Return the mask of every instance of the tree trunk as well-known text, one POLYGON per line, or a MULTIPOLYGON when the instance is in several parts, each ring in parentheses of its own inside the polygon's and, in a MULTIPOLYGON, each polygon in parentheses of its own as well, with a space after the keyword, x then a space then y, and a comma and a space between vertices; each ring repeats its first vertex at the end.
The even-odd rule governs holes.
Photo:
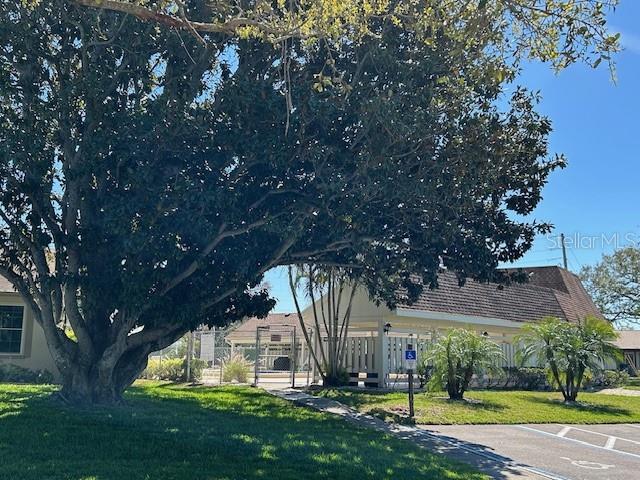
POLYGON ((122 392, 114 380, 109 380, 101 379, 93 373, 94 368, 87 369, 73 366, 69 374, 63 376, 63 386, 60 395, 63 400, 71 404, 78 405, 110 405, 122 403, 122 392))
POLYGON ((146 343, 132 349, 116 350, 117 354, 103 355, 101 357, 82 362, 70 362, 71 366, 65 369, 61 369, 63 379, 62 386, 59 396, 66 402, 77 405, 117 405, 123 403, 123 393, 139 376, 147 366, 149 353, 162 347, 166 343, 172 344, 175 336, 163 339, 162 345, 155 342, 146 343))
POLYGON ((464 392, 460 389, 458 385, 454 383, 453 385, 448 385, 447 388, 448 393, 450 400, 463 400, 463 394, 464 392))
POLYGON ((343 380, 339 377, 340 376, 335 374, 333 375, 329 375, 323 378, 323 386, 328 387, 336 387, 343 386, 344 384, 343 380))
POLYGON ((451 400, 462 400, 464 392, 462 387, 460 381, 456 375, 450 375, 447 382, 447 392, 451 400))
POLYGON ((123 393, 138 377, 147 366, 147 355, 142 356, 139 352, 137 355, 126 354, 119 358, 109 375, 99 374, 100 362, 95 362, 88 367, 74 366, 63 376, 62 388, 59 395, 65 402, 76 405, 117 405, 123 403, 123 393))

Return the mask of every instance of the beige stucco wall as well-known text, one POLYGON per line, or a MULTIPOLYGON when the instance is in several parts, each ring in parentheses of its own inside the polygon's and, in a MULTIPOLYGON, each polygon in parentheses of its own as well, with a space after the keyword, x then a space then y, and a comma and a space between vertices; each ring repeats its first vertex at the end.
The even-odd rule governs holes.
POLYGON ((43 331, 39 325, 35 322, 32 313, 25 305, 19 294, 13 293, 0 292, 0 305, 20 305, 25 307, 25 311, 23 321, 22 346, 22 350, 20 354, 4 354, 0 353, 0 365, 12 364, 32 370, 46 370, 50 372, 57 378, 59 377, 58 372, 56 368, 47 346, 43 331))
MULTIPOLYGON (((429 312, 430 318, 421 318, 420 313, 400 315, 398 311, 391 310, 383 304, 377 306, 370 300, 367 291, 361 288, 354 297, 350 323, 350 331, 354 336, 361 332, 377 332, 382 325, 391 324, 391 331, 398 333, 428 334, 436 330, 445 330, 451 328, 471 328, 481 333, 485 331, 496 340, 502 338, 507 342, 520 331, 521 325, 514 322, 506 322, 496 319, 472 318, 474 317, 458 318, 445 314, 439 315, 434 312, 429 312)), ((308 306, 302 313, 306 323, 313 324, 313 314, 312 307, 308 306)))
MULTIPOLYGON (((378 308, 369 298, 367 292, 363 289, 359 289, 354 297, 350 319, 350 331, 354 332, 363 331, 377 331, 378 325, 386 315, 391 313, 387 307, 381 304, 378 308)), ((310 305, 301 312, 306 323, 310 325, 314 324, 313 306, 310 305)), ((342 308, 345 309, 347 304, 347 297, 348 293, 343 293, 342 308)), ((316 302, 316 308, 319 316, 321 315, 320 310, 319 299, 316 302)))
POLYGON ((446 315, 442 315, 441 319, 429 318, 423 318, 407 316, 401 316, 394 312, 389 312, 389 314, 384 316, 384 321, 392 326, 391 331, 410 333, 430 333, 434 331, 444 331, 451 328, 467 328, 482 333, 486 332, 495 339, 501 338, 510 339, 521 331, 521 326, 506 326, 493 324, 492 319, 470 318, 467 320, 456 319, 455 321, 451 319, 446 319, 446 315))

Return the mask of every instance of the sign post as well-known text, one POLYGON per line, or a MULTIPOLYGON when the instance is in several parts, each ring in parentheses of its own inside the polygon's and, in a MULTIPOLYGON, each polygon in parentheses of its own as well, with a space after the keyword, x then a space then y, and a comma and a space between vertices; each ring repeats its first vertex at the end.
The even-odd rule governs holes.
POLYGON ((417 352, 413 348, 413 344, 408 344, 405 353, 405 368, 408 374, 408 384, 409 406, 409 416, 412 420, 414 416, 414 399, 413 376, 413 372, 415 371, 417 363, 417 352))

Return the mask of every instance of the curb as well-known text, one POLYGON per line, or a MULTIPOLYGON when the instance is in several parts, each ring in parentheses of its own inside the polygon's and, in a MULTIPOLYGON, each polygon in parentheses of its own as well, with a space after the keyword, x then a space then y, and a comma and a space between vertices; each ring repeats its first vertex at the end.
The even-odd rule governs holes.
MULTIPOLYGON (((419 428, 388 423, 370 415, 362 414, 332 399, 332 403, 348 412, 354 413, 354 417, 348 417, 321 407, 309 401, 320 398, 295 390, 265 390, 267 393, 290 402, 296 405, 343 417, 346 420, 358 424, 363 428, 375 428, 405 440, 400 434, 405 433, 413 433, 472 454, 492 461, 515 474, 525 472, 532 475, 550 480, 570 480, 565 477, 559 476, 543 470, 514 462, 505 461, 502 457, 481 450, 468 445, 461 441, 453 440, 419 428), (361 424, 358 419, 370 420, 374 424, 379 421, 383 423, 388 430, 361 424)), ((422 448, 427 448, 419 445, 422 448)))

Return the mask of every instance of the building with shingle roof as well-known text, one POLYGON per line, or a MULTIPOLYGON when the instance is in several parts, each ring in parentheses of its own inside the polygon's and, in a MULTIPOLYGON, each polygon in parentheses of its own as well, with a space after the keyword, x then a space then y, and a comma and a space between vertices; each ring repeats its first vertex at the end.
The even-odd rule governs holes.
MULTIPOLYGON (((425 289, 414 304, 400 303, 393 309, 376 305, 364 290, 358 292, 354 298, 345 354, 347 367, 352 374, 365 374, 383 386, 387 385, 390 373, 403 373, 403 353, 409 343, 419 350, 425 348, 437 335, 453 327, 466 327, 488 336, 502 345, 506 357, 505 366, 514 365, 513 339, 525 323, 538 321, 551 316, 574 322, 590 315, 603 318, 576 275, 559 267, 526 268, 529 281, 523 284, 517 283, 503 286, 470 280, 460 287, 454 273, 441 272, 438 289, 425 289)), ((13 364, 33 370, 47 370, 55 374, 56 369, 47 347, 42 330, 35 322, 32 314, 7 280, 0 276, 0 364, 13 364)), ((231 329, 225 337, 228 344, 249 347, 255 344, 257 330, 265 332, 264 340, 271 350, 270 355, 275 358, 288 355, 293 351, 305 352, 304 347, 291 348, 292 337, 301 345, 303 337, 298 315, 294 313, 271 314, 264 319, 250 318, 231 329)), ((301 313, 308 331, 314 331, 313 307, 309 306, 301 313)), ((321 331, 312 333, 313 342, 325 341, 326 335, 321 331)), ((310 364, 306 356, 296 364, 310 364)))
POLYGON ((615 345, 623 352, 624 357, 624 361, 628 368, 637 375, 640 374, 640 330, 622 330, 618 332, 618 338, 615 345))
MULTIPOLYGON (((525 323, 539 321, 547 317, 554 317, 575 323, 589 316, 604 318, 576 275, 560 267, 550 266, 522 269, 528 278, 528 282, 503 285, 469 280, 461 287, 455 273, 444 271, 438 276, 438 288, 424 290, 414 303, 401 302, 393 309, 376 305, 363 289, 354 296, 346 350, 346 367, 352 375, 364 375, 376 379, 379 386, 387 386, 391 375, 404 372, 403 352, 410 345, 423 351, 434 338, 448 329, 456 327, 468 328, 490 337, 502 346, 505 357, 504 366, 516 366, 514 339, 525 323)), ((296 328, 300 339, 300 327, 297 313, 285 314, 272 314, 264 319, 250 318, 231 331, 226 338, 231 345, 254 345, 258 327, 263 331, 296 328)), ((313 331, 314 322, 313 309, 310 305, 302 313, 305 325, 313 331)), ((327 335, 314 333, 315 342, 320 341, 327 335)), ((276 333, 275 338, 281 340, 281 336, 276 333)))

